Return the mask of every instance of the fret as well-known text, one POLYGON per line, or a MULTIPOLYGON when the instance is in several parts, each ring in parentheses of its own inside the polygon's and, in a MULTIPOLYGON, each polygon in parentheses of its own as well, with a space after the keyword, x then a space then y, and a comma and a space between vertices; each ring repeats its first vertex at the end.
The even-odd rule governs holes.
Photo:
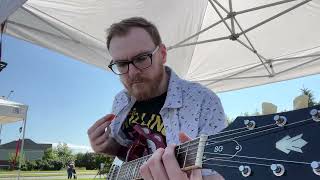
POLYGON ((139 173, 139 170, 141 166, 139 166, 139 161, 136 162, 136 163, 134 175, 134 178, 135 180, 138 175, 139 173))
POLYGON ((183 170, 187 171, 188 170, 202 167, 202 159, 204 148, 205 145, 208 137, 207 135, 202 135, 198 138, 193 140, 186 143, 181 144, 178 149, 180 154, 178 154, 177 158, 179 163, 183 170))
MULTIPOLYGON (((206 135, 201 135, 200 137, 188 142, 182 144, 176 147, 175 152, 178 162, 182 170, 186 171, 191 169, 200 168, 202 167, 203 152, 205 147, 208 136, 206 135)), ((140 179, 142 178, 139 172, 139 170, 143 163, 148 160, 151 156, 152 155, 148 155, 128 162, 123 163, 121 167, 117 167, 119 169, 112 174, 116 174, 116 178, 114 179, 121 180, 125 180, 140 179)), ((113 176, 111 180, 114 180, 113 176)))
POLYGON ((133 172, 131 178, 131 179, 135 179, 136 174, 138 166, 138 161, 134 160, 133 164, 134 164, 133 172))
POLYGON ((209 135, 201 135, 199 139, 199 143, 196 157, 195 163, 195 167, 200 168, 202 168, 202 162, 204 149, 207 142, 208 136, 209 135))
POLYGON ((141 177, 139 173, 139 170, 141 166, 145 161, 151 157, 151 155, 149 155, 132 161, 126 162, 124 162, 120 168, 118 173, 117 174, 117 179, 121 180, 138 179, 140 178, 141 180, 141 177))
POLYGON ((190 144, 190 142, 188 142, 187 146, 187 150, 184 160, 182 168, 183 170, 185 167, 187 158, 190 144))

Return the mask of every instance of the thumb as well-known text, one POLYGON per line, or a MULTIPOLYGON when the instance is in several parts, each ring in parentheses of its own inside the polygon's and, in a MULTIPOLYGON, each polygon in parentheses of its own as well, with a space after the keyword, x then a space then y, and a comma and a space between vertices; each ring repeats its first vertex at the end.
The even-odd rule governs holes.
POLYGON ((183 132, 179 132, 179 139, 180 143, 182 143, 192 140, 187 134, 183 132))

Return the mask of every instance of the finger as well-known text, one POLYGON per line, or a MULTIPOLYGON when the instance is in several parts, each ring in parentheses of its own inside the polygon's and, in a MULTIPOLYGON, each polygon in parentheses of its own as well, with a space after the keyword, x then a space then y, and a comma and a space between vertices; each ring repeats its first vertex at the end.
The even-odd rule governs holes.
POLYGON ((110 122, 115 118, 115 115, 113 114, 107 114, 107 115, 103 117, 97 121, 88 129, 87 133, 90 134, 95 131, 95 129, 107 121, 111 121, 110 122))
POLYGON ((182 180, 187 179, 187 175, 182 171, 176 159, 175 154, 175 145, 171 144, 172 145, 168 145, 162 157, 162 159, 165 169, 170 180, 173 179, 177 179, 182 180))
POLYGON ((139 172, 143 179, 146 180, 153 180, 153 178, 151 174, 151 172, 147 164, 145 162, 140 168, 139 172))
POLYGON ((94 141, 92 142, 96 141, 96 139, 103 135, 105 132, 105 128, 108 127, 108 122, 105 122, 105 124, 103 124, 97 128, 90 134, 89 133, 89 137, 90 141, 94 141))
POLYGON ((154 152, 152 156, 147 162, 147 164, 150 170, 152 176, 154 180, 168 180, 168 177, 163 164, 162 161, 162 157, 165 150, 163 148, 159 148, 154 152))
POLYGON ((107 148, 108 144, 108 141, 107 140, 105 141, 101 144, 94 146, 96 147, 95 151, 102 153, 104 153, 107 148))
POLYGON ((181 143, 182 143, 192 140, 187 134, 183 132, 179 132, 179 139, 181 143))
POLYGON ((195 180, 202 180, 203 178, 202 179, 201 169, 194 169, 196 170, 192 170, 190 177, 190 179, 195 180))
POLYGON ((109 136, 107 133, 103 133, 103 134, 95 139, 94 142, 95 145, 99 145, 103 143, 105 140, 106 142, 109 136))

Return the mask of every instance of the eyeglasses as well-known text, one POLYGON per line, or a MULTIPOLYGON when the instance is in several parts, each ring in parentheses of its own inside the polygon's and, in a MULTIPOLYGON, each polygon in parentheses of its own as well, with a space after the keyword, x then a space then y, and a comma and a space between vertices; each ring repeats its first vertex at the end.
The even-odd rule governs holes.
POLYGON ((129 64, 133 64, 134 67, 138 69, 143 70, 149 68, 152 64, 152 58, 159 48, 159 46, 158 46, 152 51, 153 52, 140 54, 132 58, 131 57, 131 61, 125 60, 120 60, 114 61, 112 60, 110 64, 108 66, 115 74, 120 75, 125 74, 129 72, 129 64))

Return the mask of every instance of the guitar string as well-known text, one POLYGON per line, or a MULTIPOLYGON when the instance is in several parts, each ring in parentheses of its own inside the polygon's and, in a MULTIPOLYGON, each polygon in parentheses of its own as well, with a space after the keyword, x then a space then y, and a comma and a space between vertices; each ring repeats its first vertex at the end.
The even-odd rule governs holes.
MULTIPOLYGON (((211 137, 213 138, 206 140, 209 141, 210 141, 214 139, 214 138, 218 139, 224 137, 233 135, 243 133, 250 131, 253 131, 251 130, 245 130, 247 131, 243 131, 232 134, 227 135, 218 137, 211 137)), ((184 143, 180 145, 179 145, 177 149, 179 150, 185 148, 189 147, 187 146, 183 146, 188 143, 184 143)), ((196 145, 199 143, 195 141, 200 139, 199 138, 199 137, 197 138, 192 141, 189 141, 193 143, 190 143, 191 146, 196 145)), ((276 125, 274 124, 268 124, 270 125, 262 126, 261 127, 254 129, 257 130, 258 130, 266 127, 276 125)), ((180 152, 182 153, 186 152, 184 151, 180 152)), ((215 134, 215 136, 220 134, 218 133, 219 134, 215 134)), ((311 117, 310 119, 312 119, 311 117)))
MULTIPOLYGON (((233 135, 246 132, 251 131, 253 131, 248 129, 245 127, 241 127, 243 128, 239 128, 231 130, 218 132, 219 133, 212 135, 216 137, 212 137, 213 138, 221 138, 227 136, 233 135), (217 137, 216 136, 227 133, 239 130, 244 130, 242 129, 246 129, 246 131, 242 131, 232 134, 228 134, 224 136, 221 136, 217 137)), ((270 124, 263 126, 255 128, 255 130, 260 130, 258 129, 266 128, 266 127, 275 125, 277 125, 273 123, 271 124, 270 124)), ((181 144, 180 145, 179 147, 184 145, 188 143, 186 142, 181 144)), ((197 139, 193 139, 196 140, 200 138, 195 138, 197 139)), ((183 148, 185 147, 181 147, 182 148, 183 148)), ((312 119, 311 117, 310 119, 312 119)))
MULTIPOLYGON (((297 164, 310 165, 311 163, 300 161, 294 161, 279 159, 274 159, 258 157, 250 156, 233 155, 229 154, 215 153, 211 153, 205 152, 204 155, 206 154, 213 155, 221 155, 226 156, 237 157, 245 159, 253 159, 257 160, 274 161, 288 163, 297 164)), ((223 159, 221 158, 208 158, 210 159, 206 159, 201 162, 205 162, 212 159, 216 160, 219 159, 223 159)), ((194 158, 190 158, 189 160, 194 159, 196 159, 196 157, 192 157, 194 158)))
MULTIPOLYGON (((241 127, 243 128, 239 128, 231 130, 219 132, 216 134, 213 135, 216 136, 227 133, 235 131, 247 129, 246 127, 241 127)), ((228 134, 223 136, 217 137, 214 138, 221 138, 223 137, 232 135, 242 133, 249 131, 251 130, 247 130, 246 131, 242 131, 232 134, 228 134)), ((255 129, 255 130, 263 128, 274 125, 276 124, 270 124, 268 125, 262 126, 255 129)), ((187 144, 187 142, 180 144, 178 148, 176 149, 186 148, 183 145, 187 144)), ((197 141, 199 138, 199 137, 195 139, 190 141, 191 142, 197 141)), ((197 144, 197 142, 194 143, 197 144)))
MULTIPOLYGON (((228 139, 224 140, 211 143, 209 142, 211 142, 216 139, 213 138, 209 139, 208 138, 206 146, 208 146, 223 142, 228 141, 229 141, 239 138, 247 136, 252 135, 263 132, 265 132, 281 128, 288 127, 289 127, 298 123, 306 122, 312 120, 312 118, 304 120, 303 120, 296 122, 286 125, 282 126, 283 127, 279 126, 273 127, 273 128, 260 131, 256 131, 256 132, 240 136, 235 137, 228 139)), ((182 151, 178 153, 181 154, 187 151, 182 151)), ((197 143, 193 143, 195 144, 191 144, 190 146, 195 145, 197 145, 197 143)), ((194 150, 198 148, 196 148, 191 149, 194 150)), ((184 146, 183 148, 185 148, 184 146)))
POLYGON ((236 161, 231 160, 227 160, 219 159, 211 158, 207 160, 211 160, 210 159, 217 161, 222 161, 229 162, 233 162, 241 164, 250 164, 254 165, 263 166, 269 167, 272 165, 270 164, 271 165, 259 163, 248 162, 236 161))
POLYGON ((220 166, 233 168, 237 168, 237 169, 240 167, 234 166, 223 165, 212 163, 208 164, 210 163, 203 163, 205 166, 206 164, 209 165, 220 166))
MULTIPOLYGON (((215 142, 207 145, 211 145, 219 143, 226 141, 233 140, 231 139, 236 139, 242 137, 259 133, 266 131, 268 131, 279 128, 283 128, 277 126, 277 127, 261 131, 260 131, 246 135, 242 136, 240 136, 226 140, 217 142, 215 142)), ((310 119, 298 121, 299 122, 292 123, 288 125, 283 125, 286 126, 293 125, 299 123, 310 120, 311 119, 313 118, 310 118, 310 119)), ((276 124, 271 124, 269 125, 268 125, 260 127, 259 128, 260 129, 266 127, 271 126, 276 124)), ((210 138, 209 141, 211 141, 218 138, 222 138, 220 137, 212 137, 214 138, 210 138)), ((239 133, 234 133, 236 134, 243 133, 245 132, 237 132, 239 133)), ((183 151, 179 153, 177 154, 180 154, 184 153, 183 151)), ((192 145, 193 144, 189 145, 186 147, 192 146, 192 145)), ((186 148, 179 146, 182 147, 178 149, 186 148)), ((241 129, 245 129, 243 128, 238 128, 241 129)), ((257 127, 257 129, 255 129, 255 130, 259 129, 257 127)), ((216 135, 220 135, 218 134, 220 133, 216 134, 216 135)), ((140 159, 135 159, 137 160, 141 159, 139 158, 140 159)), ((120 171, 122 169, 121 167, 120 171)), ((224 133, 227 131, 223 132, 224 133)), ((226 135, 229 136, 231 135, 226 135)), ((132 162, 131 160, 130 162, 132 162)))
MULTIPOLYGON (((240 136, 233 138, 222 141, 217 142, 205 145, 206 146, 202 146, 202 147, 209 146, 220 143, 226 141, 228 141, 233 140, 238 138, 247 136, 260 133, 271 130, 279 128, 282 128, 280 127, 276 127, 266 130, 260 131, 253 133, 241 136, 240 136)), ((299 121, 301 122, 308 121, 311 119, 308 119, 306 120, 299 121)), ((291 125, 293 125, 300 122, 296 122, 296 123, 289 124, 291 125)), ((200 147, 199 145, 197 148, 193 148, 192 150, 198 149, 198 147, 200 147)), ((180 153, 178 153, 177 156, 182 153, 184 153, 182 152, 180 153)), ((287 127, 289 126, 288 124, 287 127)), ((193 152, 192 154, 194 154, 193 152)))
MULTIPOLYGON (((229 136, 236 134, 244 133, 249 131, 253 131, 251 130, 246 130, 248 131, 243 131, 228 135, 227 135, 220 137, 213 137, 208 139, 207 141, 210 141, 224 137, 229 136)), ((307 119, 296 122, 285 125, 283 126, 293 125, 297 123, 300 123, 305 121, 312 120, 312 118, 308 118, 310 119, 307 119)), ((276 125, 274 124, 271 124, 264 126, 254 129, 254 130, 258 130, 269 126, 276 125)), ((180 144, 179 149, 185 148, 185 145, 183 148, 180 144)), ((198 143, 196 141, 194 144, 194 142, 190 145, 194 145, 198 143)), ((282 127, 276 126, 278 129, 278 127, 280 128, 282 127)), ((215 134, 215 136, 220 134, 218 133, 219 134, 215 134)), ((196 138, 199 139, 199 138, 200 137, 196 138)), ((182 153, 184 152, 183 150, 182 153)), ((184 144, 186 144, 185 142, 184 144)))
POLYGON ((128 171, 126 170, 130 168, 129 167, 132 165, 130 164, 137 163, 141 162, 141 163, 148 159, 148 158, 152 156, 150 155, 146 155, 148 156, 145 156, 141 158, 136 159, 128 162, 124 162, 120 169, 119 171, 119 175, 121 178, 123 174, 126 174, 126 176, 128 171), (125 168, 121 168, 123 167, 126 167, 124 172, 124 170, 121 170, 125 168), (139 162, 136 162, 137 161, 139 162))

